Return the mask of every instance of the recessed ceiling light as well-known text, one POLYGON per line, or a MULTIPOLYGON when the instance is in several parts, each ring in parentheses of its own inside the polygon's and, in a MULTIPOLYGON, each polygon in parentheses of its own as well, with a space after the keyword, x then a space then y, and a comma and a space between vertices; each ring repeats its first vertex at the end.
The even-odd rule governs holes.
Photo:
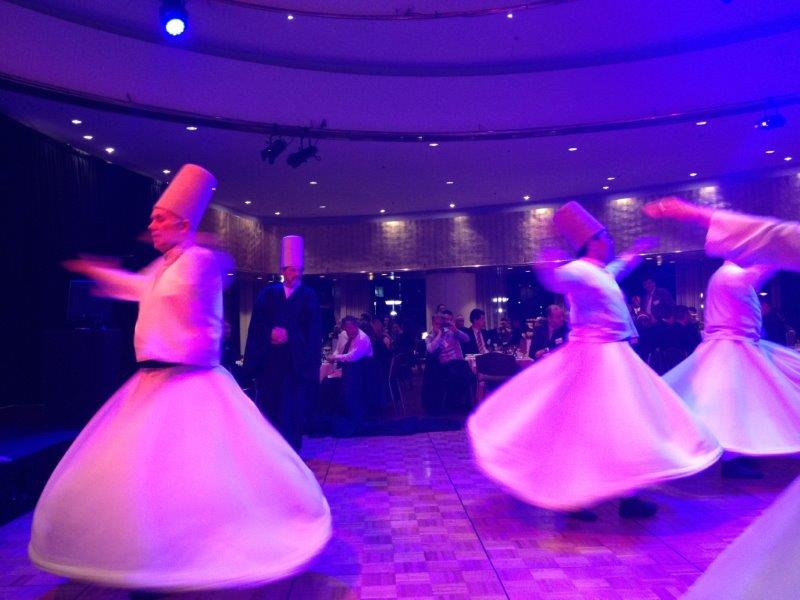
POLYGON ((276 216, 280 216, 281 212, 279 211, 275 211, 274 214, 276 216))
POLYGON ((509 19, 513 19, 513 14, 514 13, 510 12, 506 14, 506 17, 509 19))
POLYGON ((386 213, 386 209, 380 209, 379 213, 380 212, 382 214, 386 213))
POLYGON ((313 180, 308 182, 310 183, 308 184, 313 185, 317 185, 318 183, 317 181, 313 180))
POLYGON ((609 187, 611 186, 605 185, 601 188, 604 190, 607 190, 611 188, 609 187))
POLYGON ((568 148, 568 151, 573 152, 577 151, 578 149, 578 148, 573 146, 568 148))
POLYGON ((770 155, 775 153, 776 151, 774 149, 770 149, 765 151, 765 154, 770 155))
POLYGON ((689 175, 691 177, 695 177, 699 174, 696 172, 690 172, 689 175))
POLYGON ((523 200, 527 201, 531 199, 530 195, 524 195, 523 198, 523 200))
POLYGON ((212 191, 216 191, 217 189, 216 187, 212 187, 212 191))
POLYGON ((294 20, 294 16, 292 14, 288 14, 287 16, 287 20, 291 21, 294 20))
POLYGON ((453 185, 455 181, 449 180, 445 182, 447 183, 445 184, 449 185, 453 185))
POLYGON ((195 126, 187 126, 186 129, 188 131, 196 131, 199 129, 195 126))
POLYGON ((321 209, 325 209, 326 207, 326 205, 319 205, 320 210, 321 209))
POLYGON ((252 200, 248 200, 250 199, 244 201, 245 206, 246 205, 250 205, 252 204, 252 200))
POLYGON ((701 121, 697 121, 696 124, 698 126, 702 126, 707 125, 708 121, 704 120, 699 120, 701 121))
POLYGON ((612 181, 616 179, 616 177, 614 176, 609 176, 608 178, 607 176, 607 181, 612 181))
POLYGON ((82 124, 82 121, 79 119, 72 119, 71 122, 74 125, 78 125, 82 124))
POLYGON ((787 162, 792 160, 792 157, 790 156, 786 156, 784 159, 784 161, 788 161, 787 162))
POLYGON ((456 207, 456 204, 455 203, 451 203, 450 202, 449 207, 452 209, 456 207))
POLYGON ((430 148, 431 147, 438 147, 439 144, 436 142, 432 142, 428 144, 430 148))
POLYGON ((90 141, 94 138, 93 137, 92 135, 85 135, 84 134, 83 139, 90 141))
POLYGON ((168 175, 172 172, 171 171, 170 169, 163 169, 162 172, 163 174, 168 175))
POLYGON ((115 152, 115 148, 111 147, 107 147, 104 149, 108 154, 112 154, 115 152))

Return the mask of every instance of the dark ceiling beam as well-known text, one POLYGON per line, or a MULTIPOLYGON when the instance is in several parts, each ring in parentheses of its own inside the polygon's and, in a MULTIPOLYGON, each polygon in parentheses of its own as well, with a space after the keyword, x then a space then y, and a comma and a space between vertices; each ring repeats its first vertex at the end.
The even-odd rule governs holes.
POLYGON ((577 0, 534 0, 529 2, 500 4, 497 6, 462 10, 425 12, 416 11, 412 6, 403 11, 398 9, 391 13, 350 13, 339 11, 318 11, 265 4, 248 0, 210 0, 217 3, 244 9, 283 14, 291 13, 292 15, 310 18, 318 18, 352 20, 402 21, 407 20, 428 20, 454 18, 462 18, 502 15, 573 2, 577 0))
POLYGON ((217 43, 187 38, 167 39, 155 25, 150 28, 136 28, 121 22, 95 18, 76 9, 68 10, 25 0, 4 0, 10 3, 71 23, 140 41, 232 60, 300 70, 393 77, 450 77, 487 76, 547 72, 629 63, 712 49, 793 32, 800 30, 800 12, 766 22, 754 22, 734 29, 661 41, 624 49, 531 58, 492 60, 481 62, 401 62, 394 60, 351 59, 334 56, 314 56, 282 53, 260 49, 235 48, 217 43))
POLYGON ((636 129, 686 123, 775 110, 781 107, 800 104, 800 94, 774 97, 671 113, 620 120, 518 128, 514 129, 437 132, 427 131, 379 131, 291 125, 217 117, 153 106, 58 87, 23 79, 0 72, 0 88, 53 101, 109 112, 163 121, 248 133, 314 139, 419 143, 523 139, 585 134, 636 129))

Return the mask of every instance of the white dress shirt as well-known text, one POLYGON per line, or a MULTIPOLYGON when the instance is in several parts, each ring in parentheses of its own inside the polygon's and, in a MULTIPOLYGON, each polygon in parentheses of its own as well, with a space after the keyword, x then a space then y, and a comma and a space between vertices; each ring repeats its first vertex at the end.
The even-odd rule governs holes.
POLYGON ((368 335, 359 329, 357 334, 350 342, 350 347, 347 353, 343 354, 333 354, 336 361, 343 362, 355 362, 361 359, 373 356, 373 351, 371 341, 368 335))

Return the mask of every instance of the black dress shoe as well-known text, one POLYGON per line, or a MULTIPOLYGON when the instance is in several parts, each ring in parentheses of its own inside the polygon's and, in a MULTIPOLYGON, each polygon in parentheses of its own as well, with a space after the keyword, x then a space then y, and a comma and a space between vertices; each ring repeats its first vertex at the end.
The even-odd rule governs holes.
POLYGON ((651 517, 657 513, 658 507, 655 503, 642 500, 636 496, 629 498, 624 498, 620 500, 619 515, 623 518, 647 518, 651 517))
POLYGON ((722 462, 721 471, 722 478, 741 479, 762 479, 764 475, 755 465, 753 461, 744 457, 739 457, 722 462))
POLYGON ((586 522, 593 522, 598 520, 598 516, 595 512, 585 509, 580 509, 582 510, 571 511, 564 513, 568 518, 586 522))

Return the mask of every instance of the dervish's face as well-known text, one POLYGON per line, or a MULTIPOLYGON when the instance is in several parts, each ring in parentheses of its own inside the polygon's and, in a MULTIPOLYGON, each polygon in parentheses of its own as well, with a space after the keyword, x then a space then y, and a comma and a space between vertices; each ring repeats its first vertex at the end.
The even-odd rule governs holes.
POLYGON ((601 255, 603 256, 603 260, 607 263, 613 260, 615 256, 615 249, 614 240, 607 230, 603 230, 598 237, 598 241, 601 255))
POLYGON ((151 236, 153 245, 155 249, 162 253, 166 252, 172 248, 186 240, 189 230, 189 222, 169 210, 157 207, 151 212, 151 219, 148 229, 151 236))
POLYGON ((549 324, 553 329, 557 329, 563 325, 565 320, 565 316, 564 311, 560 309, 552 309, 548 317, 549 324))
POLYGON ((284 280, 284 284, 288 287, 293 287, 299 283, 301 276, 302 278, 303 270, 300 268, 291 266, 281 267, 281 273, 284 280))

